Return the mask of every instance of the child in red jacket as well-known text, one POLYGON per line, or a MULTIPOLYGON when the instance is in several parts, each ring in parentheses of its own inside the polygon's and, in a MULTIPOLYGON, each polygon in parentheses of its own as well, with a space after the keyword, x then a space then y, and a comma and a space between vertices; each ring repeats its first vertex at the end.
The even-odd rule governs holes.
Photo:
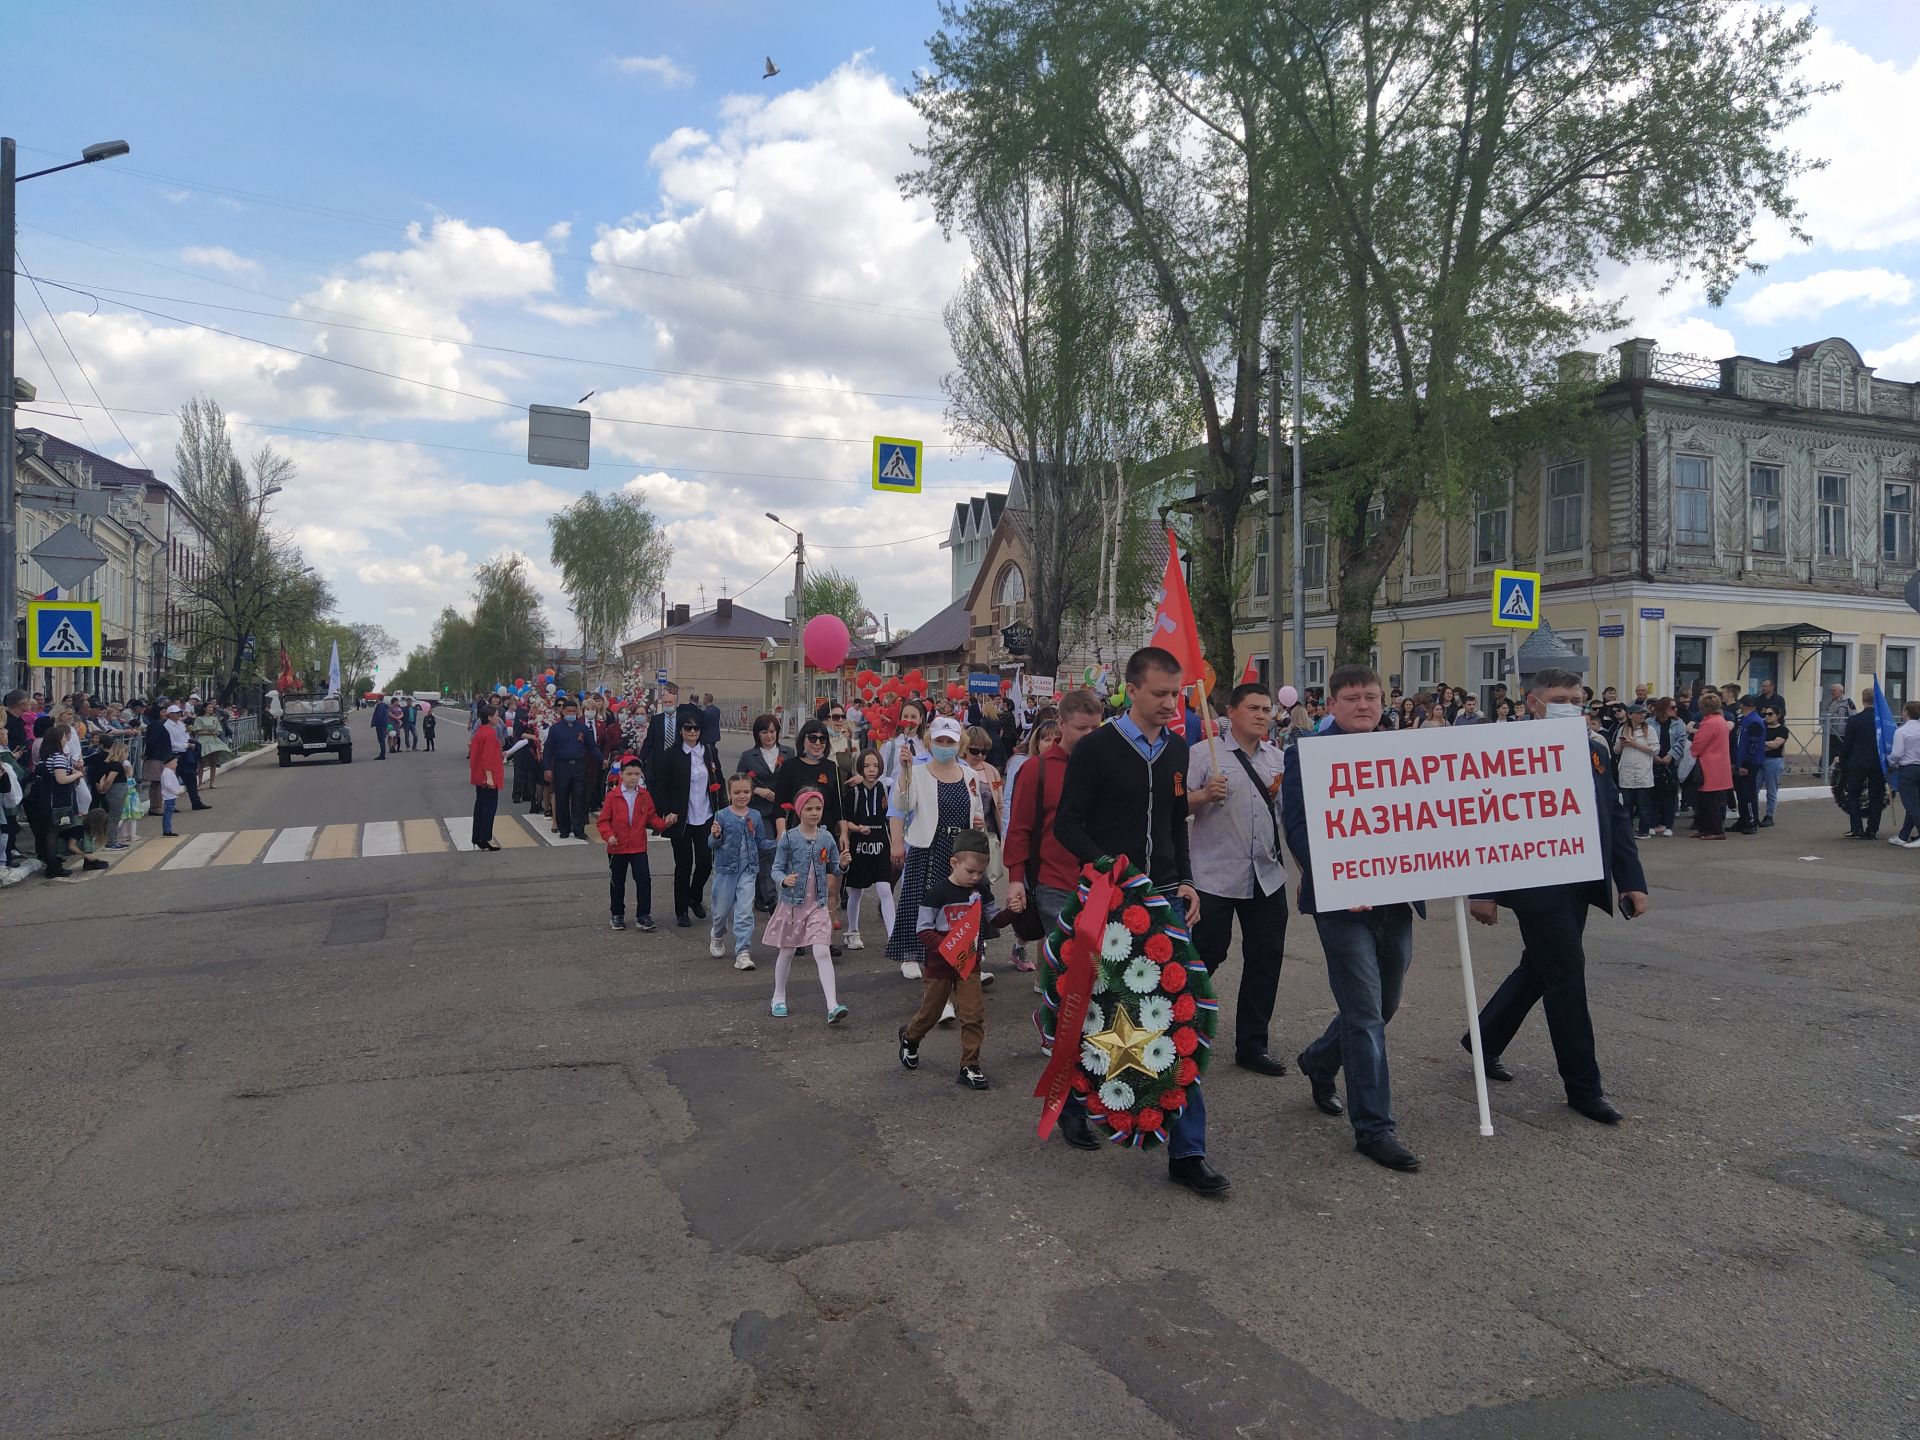
POLYGON ((619 788, 609 794, 601 808, 596 827, 607 846, 610 864, 611 929, 624 931, 625 878, 631 872, 636 896, 636 929, 647 934, 656 929, 651 914, 651 880, 647 854, 649 832, 664 832, 677 822, 678 815, 657 816, 650 795, 642 785, 641 769, 636 763, 622 766, 619 788))

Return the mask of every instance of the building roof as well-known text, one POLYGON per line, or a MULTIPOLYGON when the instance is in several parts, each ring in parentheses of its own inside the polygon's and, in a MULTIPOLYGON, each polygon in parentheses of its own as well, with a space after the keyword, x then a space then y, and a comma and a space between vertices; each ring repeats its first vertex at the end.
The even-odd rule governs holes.
POLYGON ((774 618, 737 604, 731 604, 727 615, 722 615, 718 607, 694 616, 684 623, 657 628, 627 643, 636 644, 665 638, 734 641, 759 645, 768 637, 783 645, 789 639, 789 623, 783 618, 774 618))
POLYGON ((985 495, 972 497, 968 502, 956 502, 947 540, 941 543, 941 548, 948 548, 970 534, 977 537, 989 534, 997 524, 1008 503, 1008 495, 1003 492, 991 492, 985 495))
POLYGON ((32 427, 21 427, 16 432, 21 438, 38 437, 42 454, 49 461, 74 461, 86 466, 96 483, 105 486, 143 486, 163 482, 150 470, 126 466, 52 434, 32 427))
POLYGON ((959 651, 964 649, 971 635, 972 615, 966 596, 952 602, 921 625, 892 644, 887 653, 890 660, 899 660, 959 651))

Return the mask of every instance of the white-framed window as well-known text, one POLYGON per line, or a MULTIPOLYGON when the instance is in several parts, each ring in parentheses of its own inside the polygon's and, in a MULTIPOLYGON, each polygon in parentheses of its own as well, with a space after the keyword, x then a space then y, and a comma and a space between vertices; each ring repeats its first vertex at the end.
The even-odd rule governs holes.
POLYGON ((1326 651, 1306 651, 1302 666, 1302 680, 1304 688, 1319 688, 1324 687, 1326 676, 1326 651))
POLYGON ((1850 476, 1836 473, 1821 473, 1816 478, 1818 513, 1817 553, 1820 558, 1845 559, 1849 557, 1849 496, 1850 476))
POLYGON ((1483 505, 1476 514, 1474 564, 1480 567, 1500 566, 1509 559, 1509 507, 1503 498, 1498 504, 1483 505))
POLYGON ((1782 521, 1783 472, 1779 465, 1753 464, 1749 466, 1749 550, 1754 553, 1779 554, 1784 553, 1782 521))
POLYGON ((1673 514, 1675 545, 1706 548, 1712 546, 1712 461, 1707 456, 1675 455, 1673 462, 1673 514))
POLYGON ((1889 481, 1883 485, 1881 523, 1881 558, 1883 563, 1891 565, 1912 565, 1915 559, 1914 520, 1915 516, 1915 483, 1911 481, 1889 481))
POLYGON ((1506 649, 1505 642, 1482 642, 1469 644, 1468 669, 1468 680, 1477 693, 1482 713, 1491 716, 1494 704, 1493 686, 1501 682, 1506 649))
POLYGON ((1326 583, 1327 523, 1322 519, 1309 519, 1304 522, 1302 556, 1305 587, 1310 590, 1323 589, 1326 583))
POLYGON ((1406 647, 1403 657, 1403 688, 1410 690, 1431 687, 1442 678, 1442 648, 1438 645, 1406 647))
POLYGON ((1586 468, 1584 461, 1550 467, 1547 472, 1547 527, 1546 548, 1549 555, 1581 551, 1585 544, 1586 468))
POLYGON ((1712 635, 1706 634, 1675 634, 1672 638, 1672 671, 1674 679, 1673 695, 1677 698, 1691 696, 1696 682, 1703 686, 1711 682, 1712 635))
POLYGON ((1252 594, 1258 597, 1268 596, 1270 590, 1270 551, 1271 533, 1267 524, 1256 522, 1253 549, 1252 594))
POLYGON ((1904 703, 1915 696, 1913 681, 1916 646, 1889 644, 1884 645, 1881 677, 1882 687, 1897 716, 1904 703))
POLYGON ((1274 687, 1269 656, 1264 651, 1250 655, 1249 660, 1254 667, 1256 676, 1261 684, 1267 686, 1271 692, 1274 687))
POLYGON ((1820 652, 1820 667, 1818 703, 1823 711, 1829 702, 1830 686, 1840 684, 1850 696, 1853 690, 1852 681, 1852 644, 1845 642, 1836 642, 1823 647, 1820 652))

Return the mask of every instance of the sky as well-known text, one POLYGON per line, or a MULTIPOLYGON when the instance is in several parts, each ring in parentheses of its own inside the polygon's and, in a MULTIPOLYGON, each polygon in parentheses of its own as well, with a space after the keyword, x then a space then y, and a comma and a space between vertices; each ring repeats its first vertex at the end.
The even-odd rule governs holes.
MULTIPOLYGON (((1006 462, 954 446, 942 422, 941 378, 953 363, 940 312, 966 270, 964 243, 945 239, 925 203, 899 194, 921 128, 906 97, 939 16, 933 0, 797 5, 724 0, 687 4, 499 3, 276 6, 207 0, 73 5, 10 4, 0 41, 35 64, 10 66, 0 128, 20 140, 22 171, 60 162, 96 140, 127 139, 132 155, 21 185, 19 253, 40 287, 20 281, 19 372, 40 386, 39 427, 169 477, 178 406, 197 393, 223 404, 243 453, 270 443, 300 467, 275 506, 307 557, 333 581, 343 618, 382 623, 406 646, 422 643, 443 605, 467 605, 474 564, 509 549, 527 556, 559 640, 573 627, 548 549, 546 517, 587 489, 641 493, 675 543, 668 598, 700 608, 724 592, 777 616, 790 583, 791 537, 763 512, 805 531, 810 563, 846 569, 897 632, 948 602, 947 523, 953 501, 1005 484, 1006 462), (594 468, 584 472, 526 464, 526 405, 572 405, 592 391, 594 468), (874 434, 928 441, 924 495, 875 495, 867 479, 874 434)), ((1900 142, 1899 120, 1920 78, 1920 42, 1906 5, 1839 0, 1821 8, 1809 73, 1840 85, 1794 129, 1792 144, 1829 162, 1800 186, 1811 245, 1766 229, 1754 255, 1768 264, 1716 309, 1656 271, 1609 271, 1602 283, 1628 298, 1632 333, 1696 355, 1769 357, 1835 333, 1851 339, 1885 378, 1920 380, 1920 152, 1900 142)))

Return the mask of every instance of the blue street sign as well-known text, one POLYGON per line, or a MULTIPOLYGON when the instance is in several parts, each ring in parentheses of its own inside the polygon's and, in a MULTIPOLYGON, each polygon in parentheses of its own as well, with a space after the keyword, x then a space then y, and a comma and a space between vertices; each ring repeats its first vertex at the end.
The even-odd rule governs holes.
POLYGON ((1603 638, 1614 638, 1623 637, 1625 633, 1625 624, 1615 624, 1598 626, 1598 635, 1603 638))
POLYGON ((1498 627, 1534 629, 1539 626, 1539 595, 1540 577, 1537 573, 1506 570, 1496 570, 1490 623, 1498 627))
POLYGON ((663 685, 667 683, 669 678, 669 674, 667 669, 663 667, 656 670, 656 685, 663 685))
POLYGON ((32 601, 27 604, 27 626, 30 664, 46 666, 94 666, 100 664, 100 606, 98 602, 56 601, 32 601))
POLYGON ((923 442, 906 438, 877 436, 873 440, 872 471, 872 487, 875 491, 897 493, 920 493, 922 489, 923 442))
POLYGON ((1640 608, 1639 617, 1644 620, 1660 620, 1665 618, 1665 608, 1640 608))
POLYGON ((1000 691, 1000 680, 997 674, 976 672, 967 676, 967 689, 970 694, 981 695, 998 695, 1000 691))

